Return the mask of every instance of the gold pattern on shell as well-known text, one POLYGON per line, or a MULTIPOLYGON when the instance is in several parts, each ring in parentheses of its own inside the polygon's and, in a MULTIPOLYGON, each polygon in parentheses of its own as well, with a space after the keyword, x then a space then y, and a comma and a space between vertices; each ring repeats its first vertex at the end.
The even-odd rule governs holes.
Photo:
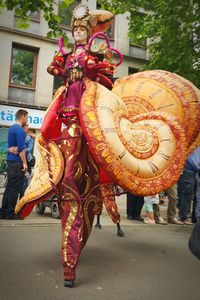
MULTIPOLYGON (((169 87, 165 87, 166 82, 162 81, 162 72, 158 71, 158 76, 149 80, 151 90, 151 83, 158 80, 158 87, 157 91, 153 90, 150 94, 147 90, 148 84, 144 90, 143 75, 141 82, 137 81, 135 92, 139 100, 139 104, 136 111, 131 112, 131 100, 127 104, 119 97, 97 83, 86 80, 86 91, 81 102, 82 122, 89 137, 88 141, 96 158, 99 163, 116 183, 123 188, 139 195, 155 194, 166 189, 175 182, 177 181, 186 159, 188 151, 188 144, 185 134, 185 130, 177 120, 178 113, 182 113, 186 108, 185 101, 181 107, 180 100, 177 105, 180 109, 174 112, 175 116, 170 113, 172 102, 166 103, 167 112, 164 112, 164 106, 160 112, 159 107, 159 99, 165 88, 167 97, 175 93, 169 87), (150 101, 145 104, 145 100, 139 91, 144 91, 144 94, 149 96, 150 101), (154 98, 158 99, 157 106, 153 105, 154 98), (137 110, 141 112, 137 116, 137 110), (99 127, 101 130, 94 130, 99 127)), ((117 89, 118 94, 126 98, 135 96, 132 92, 132 84, 133 78, 130 76, 118 81, 114 90, 115 93, 117 89)), ((172 84, 177 78, 167 72, 167 76, 173 76, 172 84)), ((152 71, 155 75, 157 71, 152 71)))
POLYGON ((189 81, 184 78, 179 76, 176 74, 160 70, 151 71, 139 72, 136 74, 116 80, 112 91, 126 102, 129 97, 138 98, 142 99, 143 101, 152 105, 154 110, 167 112, 177 117, 184 126, 189 145, 194 141, 199 132, 198 124, 200 117, 200 91, 189 81))

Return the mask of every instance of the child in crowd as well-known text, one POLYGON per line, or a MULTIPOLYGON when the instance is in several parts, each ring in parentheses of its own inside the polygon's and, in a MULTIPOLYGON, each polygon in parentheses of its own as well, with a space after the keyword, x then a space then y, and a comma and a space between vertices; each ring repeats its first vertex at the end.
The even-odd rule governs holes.
POLYGON ((145 201, 144 205, 145 205, 146 216, 144 220, 144 223, 147 224, 154 224, 156 223, 154 218, 153 205, 154 204, 159 204, 159 194, 155 194, 157 195, 148 196, 144 197, 144 203, 145 201))

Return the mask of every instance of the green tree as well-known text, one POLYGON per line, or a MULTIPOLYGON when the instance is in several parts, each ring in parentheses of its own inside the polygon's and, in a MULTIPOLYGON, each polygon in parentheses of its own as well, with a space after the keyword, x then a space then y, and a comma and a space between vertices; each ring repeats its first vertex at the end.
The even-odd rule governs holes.
MULTIPOLYGON (((43 12, 42 16, 47 22, 50 29, 50 30, 47 35, 47 36, 51 38, 53 37, 57 37, 61 35, 65 35, 65 40, 67 40, 67 36, 59 26, 61 19, 55 12, 54 9, 54 0, 33 0, 35 1, 27 0, 0 0, 0 14, 4 8, 5 8, 10 11, 11 11, 15 10, 15 14, 18 18, 18 27, 21 28, 25 28, 25 29, 29 27, 30 15, 38 11, 42 11, 43 12)), ((65 9, 75 1, 73 0, 63 0, 62 3, 62 9, 65 9)))
POLYGON ((58 2, 58 6, 60 21, 61 24, 64 25, 70 26, 71 22, 72 13, 75 6, 78 4, 77 1, 72 1, 72 3, 70 3, 67 7, 65 3, 66 2, 64 2, 60 0, 58 2))
POLYGON ((33 77, 34 57, 34 53, 31 51, 26 51, 22 49, 14 48, 13 50, 12 69, 12 73, 11 82, 13 83, 17 83, 23 85, 32 85, 33 77))
POLYGON ((144 44, 144 41, 148 38, 150 39, 150 43, 147 47, 150 54, 150 59, 143 69, 162 69, 174 72, 190 80, 198 87, 200 87, 200 17, 200 4, 199 0, 143 0, 98 0, 98 2, 102 8, 110 10, 115 14, 121 14, 129 12, 128 20, 129 24, 129 35, 131 42, 135 41, 136 44, 144 44))

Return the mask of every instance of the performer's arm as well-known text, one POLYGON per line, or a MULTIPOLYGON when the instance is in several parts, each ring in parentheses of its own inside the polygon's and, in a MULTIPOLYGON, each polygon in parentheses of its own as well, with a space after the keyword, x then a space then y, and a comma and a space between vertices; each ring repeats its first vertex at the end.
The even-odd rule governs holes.
POLYGON ((52 75, 57 76, 65 77, 64 67, 65 61, 65 56, 60 52, 58 52, 55 56, 52 63, 48 66, 47 71, 48 73, 52 75))

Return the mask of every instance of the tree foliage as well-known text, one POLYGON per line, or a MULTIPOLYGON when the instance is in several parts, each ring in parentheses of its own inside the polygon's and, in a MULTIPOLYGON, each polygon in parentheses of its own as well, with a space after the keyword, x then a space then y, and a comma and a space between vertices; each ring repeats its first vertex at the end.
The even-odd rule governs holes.
POLYGON ((34 56, 34 53, 31 51, 26 51, 22 49, 14 48, 13 51, 12 71, 12 75, 11 82, 20 84, 25 85, 32 85, 33 77, 34 56))
MULTIPOLYGON (((104 8, 110 10, 115 14, 122 14, 129 11, 128 23, 129 21, 129 36, 131 40, 140 45, 149 37, 151 44, 147 45, 150 55, 150 59, 143 69, 162 69, 174 72, 190 80, 200 88, 200 22, 200 4, 199 0, 132 0, 98 0, 98 3, 104 8)), ((65 35, 65 41, 67 38, 63 31, 59 26, 61 19, 54 11, 54 0, 0 0, 0 13, 3 8, 12 11, 15 9, 15 14, 19 17, 18 24, 19 27, 26 28, 29 26, 29 14, 42 10, 42 16, 47 22, 50 29, 48 33, 48 37, 56 37, 60 35, 65 35)), ((73 0, 63 0, 60 7, 63 11, 75 1, 73 0)))
MULTIPOLYGON (((47 36, 51 38, 53 37, 57 37, 61 35, 64 35, 67 40, 67 36, 59 26, 61 19, 55 12, 54 9, 54 5, 55 1, 53 0, 33 0, 35 1, 27 0, 0 0, 0 12, 5 8, 10 11, 11 11, 15 10, 15 14, 18 18, 18 27, 21 28, 25 28, 25 29, 29 27, 30 15, 31 14, 41 10, 43 18, 47 21, 50 30, 47 34, 47 36)), ((60 7, 64 10, 75 1, 73 0, 63 0, 61 5, 60 7)))
POLYGON ((200 4, 199 0, 143 0, 98 0, 98 3, 101 4, 102 8, 110 10, 115 14, 121 14, 129 12, 128 20, 129 24, 129 38, 136 43, 143 44, 145 39, 149 38, 150 43, 147 47, 150 54, 150 60, 142 69, 162 69, 177 73, 193 82, 196 86, 200 87, 200 4))

